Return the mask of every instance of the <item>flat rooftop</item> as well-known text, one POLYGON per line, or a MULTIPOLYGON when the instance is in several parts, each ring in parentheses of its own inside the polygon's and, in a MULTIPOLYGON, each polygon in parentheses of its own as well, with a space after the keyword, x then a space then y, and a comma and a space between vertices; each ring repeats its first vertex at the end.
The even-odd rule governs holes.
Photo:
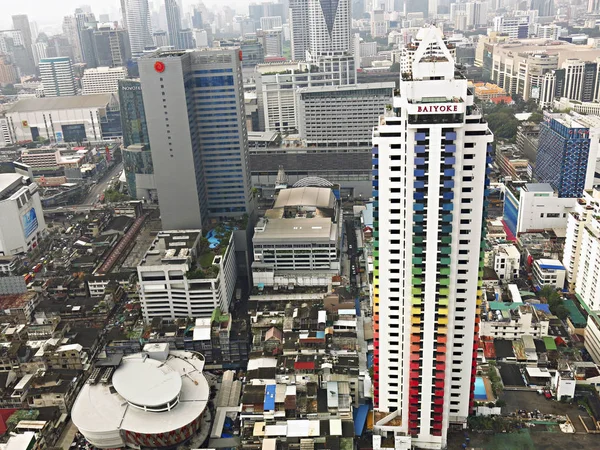
POLYGON ((264 224, 264 231, 260 232, 255 232, 253 239, 254 243, 262 243, 273 242, 274 240, 289 241, 298 241, 302 242, 311 241, 324 242, 335 241, 337 238, 337 228, 330 218, 320 218, 269 219, 264 224))
POLYGON ((106 93, 108 94, 96 94, 75 96, 36 98, 29 98, 20 100, 9 108, 6 112, 9 114, 14 113, 69 109, 86 108, 99 108, 104 107, 111 102, 114 94, 106 93))
POLYGON ((191 252, 202 234, 201 230, 173 230, 169 231, 160 231, 146 252, 140 264, 148 266, 180 262, 184 262, 191 256, 191 252))
POLYGON ((0 295, 0 310, 18 309, 22 308, 38 294, 35 292, 28 291, 23 293, 18 294, 0 295))
POLYGON ((4 197, 8 197, 14 191, 15 187, 20 187, 23 185, 22 180, 24 178, 22 175, 14 173, 6 173, 4 174, 0 174, 0 201, 4 197))
POLYGON ((549 183, 527 183, 525 186, 525 190, 529 192, 536 192, 545 193, 549 192, 552 193, 555 191, 549 183))

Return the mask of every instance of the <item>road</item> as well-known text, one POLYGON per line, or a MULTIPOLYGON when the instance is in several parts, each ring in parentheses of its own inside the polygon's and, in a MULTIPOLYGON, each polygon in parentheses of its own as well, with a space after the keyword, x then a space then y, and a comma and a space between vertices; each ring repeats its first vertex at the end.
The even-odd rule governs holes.
POLYGON ((97 197, 105 191, 108 187, 110 183, 112 177, 119 175, 123 169, 123 164, 119 163, 114 166, 98 181, 96 185, 92 186, 87 196, 82 203, 84 205, 96 203, 97 197))

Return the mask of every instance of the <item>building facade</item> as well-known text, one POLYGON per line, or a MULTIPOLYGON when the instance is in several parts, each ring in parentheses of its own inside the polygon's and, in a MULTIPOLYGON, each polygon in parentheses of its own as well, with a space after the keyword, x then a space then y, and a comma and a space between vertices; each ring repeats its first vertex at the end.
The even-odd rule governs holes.
POLYGON ((539 145, 534 175, 540 183, 549 183, 558 193, 559 197, 580 198, 585 189, 591 189, 593 185, 596 162, 599 147, 600 121, 594 117, 586 117, 576 113, 566 114, 558 114, 544 113, 544 121, 540 124, 539 145))
POLYGON ((99 68, 86 69, 82 78, 82 85, 83 95, 107 93, 114 93, 118 92, 119 80, 124 80, 127 76, 127 71, 125 67, 97 67, 99 68))
POLYGON ((151 22, 151 16, 148 4, 148 0, 121 0, 121 6, 123 15, 126 20, 126 26, 129 37, 131 53, 133 57, 140 57, 143 53, 145 48, 153 46, 151 22))
POLYGON ((550 184, 546 183, 528 183, 519 189, 519 205, 516 234, 551 229, 566 229, 569 212, 576 206, 576 199, 559 197, 550 184))
POLYGON ((167 52, 160 51, 141 59, 139 63, 141 84, 156 181, 164 228, 177 229, 193 228, 213 220, 250 214, 252 209, 250 172, 248 164, 248 147, 240 55, 239 50, 220 50, 167 52), (177 176, 178 183, 173 183, 173 175, 177 176))
POLYGON ((310 146, 314 145, 338 147, 343 146, 369 146, 372 138, 372 130, 385 110, 386 106, 391 107, 392 100, 395 83, 371 83, 352 85, 313 87, 309 88, 301 88, 296 91, 297 99, 298 130, 301 137, 310 146))
POLYGON ((67 96, 72 96, 77 94, 77 89, 72 66, 70 58, 66 57, 58 57, 54 58, 45 58, 40 60, 39 69, 44 89, 44 96, 48 97, 67 96))
POLYGON ((481 303, 483 222, 487 165, 490 161, 493 137, 479 111, 473 107, 474 97, 467 87, 467 80, 455 70, 453 57, 447 48, 440 30, 432 26, 419 30, 411 71, 400 80, 400 96, 394 98, 391 111, 383 117, 373 136, 374 234, 375 238, 373 299, 374 323, 374 406, 384 418, 377 422, 374 432, 377 446, 382 437, 404 432, 409 445, 425 448, 445 448, 447 431, 451 423, 465 423, 473 407, 473 392, 479 324, 478 310, 481 303))
POLYGON ((7 256, 18 254, 23 254, 37 247, 46 230, 46 226, 37 185, 28 178, 18 174, 0 174, 0 255, 7 256))
POLYGON ((200 247, 201 230, 161 231, 138 266, 139 292, 144 320, 148 322, 157 317, 167 320, 190 317, 210 317, 216 307, 223 311, 228 311, 235 289, 237 274, 234 238, 222 243, 225 250, 222 254, 215 254, 209 266, 200 266, 201 251, 210 251, 200 247))

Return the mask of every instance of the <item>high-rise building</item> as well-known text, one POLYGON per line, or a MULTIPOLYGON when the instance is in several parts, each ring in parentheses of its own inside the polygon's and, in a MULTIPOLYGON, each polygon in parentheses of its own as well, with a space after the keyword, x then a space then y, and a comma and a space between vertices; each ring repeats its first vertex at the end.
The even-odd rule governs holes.
POLYGON ((0 86, 4 86, 8 84, 13 84, 18 82, 18 72, 16 66, 12 62, 9 56, 0 54, 0 86))
POLYGON ((114 93, 118 92, 118 81, 127 78, 127 71, 125 67, 97 67, 99 68, 86 69, 81 80, 82 84, 82 93, 86 95, 104 93, 114 93))
POLYGON ((289 4, 290 14, 290 34, 291 44, 292 60, 296 60, 301 61, 306 59, 306 53, 309 49, 310 45, 309 32, 309 11, 308 4, 309 0, 290 0, 289 4))
POLYGON ((154 202, 158 201, 154 176, 154 169, 150 147, 140 79, 124 79, 119 81, 119 100, 121 111, 121 119, 123 135, 123 165, 129 194, 132 198, 154 202))
POLYGON ((27 15, 23 14, 19 15, 12 15, 13 28, 20 31, 22 36, 23 42, 22 44, 25 48, 31 62, 33 64, 32 37, 31 30, 29 20, 27 15))
POLYGON ((559 113, 553 114, 545 112, 544 120, 540 125, 539 143, 534 175, 539 182, 548 183, 557 191, 560 197, 580 198, 584 190, 593 188, 596 160, 600 144, 600 119, 596 116, 585 116, 577 113, 563 114, 559 113))
POLYGON ((124 18, 127 22, 126 28, 128 32, 129 36, 131 52, 133 57, 139 57, 143 54, 145 47, 152 47, 154 44, 152 37, 151 18, 150 12, 148 4, 148 0, 120 0, 124 18))
POLYGON ((95 52, 98 66, 102 67, 106 66, 111 67, 126 66, 131 57, 131 52, 129 39, 127 31, 122 29, 115 29, 109 26, 103 26, 94 32, 94 38, 95 52))
POLYGON ((39 69, 42 80, 45 97, 68 96, 76 95, 77 91, 73 70, 70 58, 66 57, 57 57, 55 58, 45 58, 39 61, 39 69))
POLYGON ((81 8, 77 8, 75 12, 75 18, 79 40, 82 57, 82 61, 85 62, 88 68, 97 67, 98 64, 96 55, 96 51, 94 43, 94 33, 97 28, 97 22, 93 13, 85 12, 81 8))
POLYGON ((34 44, 32 44, 33 56, 35 65, 38 66, 40 60, 47 57, 47 44, 44 42, 38 42, 34 44))
POLYGON ((164 229, 187 229, 205 225, 211 221, 229 217, 239 217, 252 212, 250 171, 247 160, 248 148, 241 66, 241 55, 238 49, 191 51, 158 51, 139 60, 140 77, 151 149, 163 225, 164 229))
POLYGON ((187 28, 179 31, 179 49, 193 49, 197 46, 195 44, 194 33, 192 29, 187 28))
POLYGON ((181 16, 178 4, 176 0, 165 0, 165 9, 166 13, 167 23, 169 38, 169 42, 172 47, 176 49, 181 49, 185 48, 181 45, 180 37, 181 25, 181 16))
POLYGON ((83 62, 82 61, 81 47, 77 27, 77 22, 75 16, 65 16, 63 20, 62 28, 63 32, 67 39, 73 50, 74 61, 77 63, 83 62))
POLYGON ((167 32, 159 30, 153 33, 153 37, 154 43, 157 48, 170 46, 169 45, 169 41, 167 32))
POLYGON ((403 76, 400 82, 400 93, 373 133, 373 185, 375 200, 374 223, 375 247, 374 268, 374 407, 384 416, 375 426, 374 447, 378 448, 383 437, 404 435, 404 444, 422 448, 445 448, 448 427, 453 423, 464 424, 472 410, 482 278, 481 243, 483 235, 486 175, 493 137, 474 102, 465 77, 455 71, 454 60, 439 29, 432 26, 419 30, 410 74, 403 76))

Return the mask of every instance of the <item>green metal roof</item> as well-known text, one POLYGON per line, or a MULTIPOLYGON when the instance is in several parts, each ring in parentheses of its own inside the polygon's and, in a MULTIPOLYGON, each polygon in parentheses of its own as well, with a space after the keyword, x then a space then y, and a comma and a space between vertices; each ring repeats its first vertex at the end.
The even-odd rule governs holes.
POLYGON ((569 314, 569 318, 575 327, 580 328, 584 328, 586 325, 586 319, 571 299, 564 300, 564 305, 567 309, 569 314))
POLYGON ((557 347, 553 337, 547 336, 543 338, 545 346, 547 350, 557 350, 557 347))
POLYGON ((521 304, 515 303, 508 303, 497 301, 491 301, 487 303, 490 310, 495 310, 506 311, 511 310, 518 309, 521 304))

